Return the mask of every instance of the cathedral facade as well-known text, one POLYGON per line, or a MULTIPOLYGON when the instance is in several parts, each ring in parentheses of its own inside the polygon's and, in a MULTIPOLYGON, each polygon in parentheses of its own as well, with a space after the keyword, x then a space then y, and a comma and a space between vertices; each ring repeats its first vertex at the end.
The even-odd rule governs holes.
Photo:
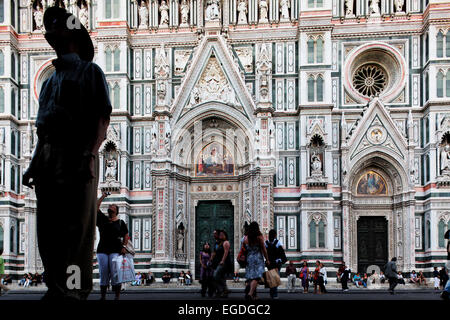
POLYGON ((296 263, 323 260, 332 276, 343 261, 354 271, 364 272, 382 266, 395 255, 401 271, 423 270, 429 277, 434 266, 442 266, 446 260, 446 245, 443 235, 450 226, 450 2, 441 0, 60 0, 0 0, 0 245, 4 250, 6 273, 18 277, 25 272, 43 271, 36 242, 36 198, 33 190, 21 185, 21 177, 28 164, 37 141, 34 123, 38 109, 38 97, 42 83, 55 71, 52 62, 56 56, 43 37, 43 12, 51 5, 62 6, 74 14, 89 31, 95 47, 95 62, 105 71, 113 111, 107 137, 100 150, 101 169, 99 189, 112 192, 102 205, 119 204, 121 218, 128 223, 131 239, 136 249, 135 266, 137 271, 153 271, 158 278, 165 269, 174 272, 190 270, 198 275, 199 251, 205 241, 212 242, 212 231, 217 228, 226 230, 230 239, 233 256, 237 256, 245 222, 257 221, 264 235, 275 228, 289 258, 296 263))

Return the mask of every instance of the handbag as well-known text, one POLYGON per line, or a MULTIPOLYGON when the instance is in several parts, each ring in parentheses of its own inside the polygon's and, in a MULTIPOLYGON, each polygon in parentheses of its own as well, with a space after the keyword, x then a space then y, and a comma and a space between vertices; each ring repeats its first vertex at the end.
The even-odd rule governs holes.
POLYGON ((247 250, 246 250, 244 245, 242 245, 241 250, 239 252, 237 257, 237 261, 239 265, 241 268, 245 268, 247 265, 247 250))
POLYGON ((278 273, 278 269, 276 268, 268 271, 264 272, 263 276, 266 286, 270 288, 278 287, 281 283, 281 281, 280 277, 278 273))
MULTIPOLYGON (((129 254, 134 257, 135 255, 135 249, 132 243, 129 238, 126 245, 124 247, 128 254, 129 254)), ((121 223, 125 223, 122 219, 121 221, 120 219, 121 223)))

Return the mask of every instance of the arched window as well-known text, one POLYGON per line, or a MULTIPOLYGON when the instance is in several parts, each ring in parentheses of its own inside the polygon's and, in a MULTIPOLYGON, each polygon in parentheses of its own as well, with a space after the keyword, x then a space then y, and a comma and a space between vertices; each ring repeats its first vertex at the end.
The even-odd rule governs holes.
POLYGON ((429 47, 428 38, 428 34, 426 34, 425 37, 425 61, 428 61, 429 53, 429 47))
POLYGON ((313 102, 314 100, 314 83, 315 81, 313 76, 310 76, 307 81, 308 98, 308 102, 313 102))
POLYGON ((0 75, 4 75, 4 55, 3 51, 0 51, 0 75))
POLYGON ((438 245, 440 248, 444 248, 445 246, 445 241, 444 237, 445 231, 445 222, 442 220, 440 220, 438 226, 438 245))
POLYGON ((0 113, 4 113, 5 111, 5 92, 3 87, 0 87, 0 113))
POLYGON ((427 248, 430 248, 431 246, 431 229, 430 222, 428 219, 427 224, 427 248))
POLYGON ((309 224, 310 248, 325 248, 325 222, 321 219, 317 224, 315 219, 312 219, 309 224))
POLYGON ((120 88, 118 83, 117 83, 114 85, 113 92, 114 109, 119 109, 120 107, 120 88))
POLYGON ((309 38, 307 43, 308 57, 308 63, 314 63, 314 42, 313 38, 309 38))
POLYGON ((4 250, 4 231, 1 225, 0 227, 0 250, 4 250))
POLYGON ((310 225, 309 223, 310 233, 310 248, 315 248, 316 246, 316 225, 314 220, 311 220, 310 225))
POLYGON ((120 52, 119 48, 116 48, 114 51, 114 71, 120 71, 120 52))
POLYGON ((446 86, 445 84, 446 90, 445 88, 446 92, 446 97, 450 97, 450 70, 448 70, 446 76, 446 86))
POLYGON ((0 0, 0 23, 3 23, 4 21, 4 0, 0 0))
POLYGON ((13 52, 11 55, 11 76, 14 80, 16 77, 16 62, 15 55, 13 52))
POLYGON ((120 6, 120 0, 113 0, 113 18, 119 18, 120 6))
POLYGON ((444 36, 442 32, 443 31, 439 31, 438 35, 437 33, 436 52, 436 56, 439 58, 443 57, 443 52, 444 36))
POLYGON ((322 37, 320 37, 317 39, 316 46, 316 62, 318 63, 322 63, 323 61, 323 41, 322 37))
POLYGON ((428 78, 428 73, 425 73, 425 80, 424 78, 425 84, 425 101, 428 101, 429 97, 429 92, 428 87, 429 89, 428 78))
POLYGON ((437 93, 436 91, 437 97, 439 97, 440 98, 444 96, 443 94, 444 76, 442 72, 443 71, 439 71, 437 75, 437 84, 436 82, 437 93))
POLYGON ((321 220, 318 225, 318 238, 319 248, 325 248, 325 225, 323 221, 321 220))
POLYGON ((318 76, 317 80, 316 81, 316 96, 317 101, 323 101, 323 80, 322 76, 318 76))
POLYGON ((108 72, 112 71, 112 53, 110 48, 108 47, 106 50, 105 55, 106 71, 108 72))
POLYGON ((11 166, 11 175, 10 179, 11 185, 10 190, 13 191, 16 189, 15 183, 15 179, 16 173, 15 166, 11 166))
POLYGON ((308 0, 308 8, 313 8, 314 6, 314 0, 308 0))
POLYGON ((112 0, 106 0, 105 3, 105 18, 108 19, 112 18, 112 0))

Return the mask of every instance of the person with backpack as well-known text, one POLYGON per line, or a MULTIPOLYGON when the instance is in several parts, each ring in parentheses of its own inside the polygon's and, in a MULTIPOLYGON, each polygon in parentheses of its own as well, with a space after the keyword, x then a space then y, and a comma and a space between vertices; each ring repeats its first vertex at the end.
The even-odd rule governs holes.
MULTIPOLYGON (((284 250, 280 241, 276 237, 277 235, 276 230, 272 229, 269 232, 269 239, 265 241, 265 245, 268 255, 270 263, 268 266, 268 270, 277 269, 279 274, 282 266, 287 260, 284 250)), ((275 288, 270 288, 270 294, 271 298, 276 299, 278 298, 278 287, 273 287, 275 288)))

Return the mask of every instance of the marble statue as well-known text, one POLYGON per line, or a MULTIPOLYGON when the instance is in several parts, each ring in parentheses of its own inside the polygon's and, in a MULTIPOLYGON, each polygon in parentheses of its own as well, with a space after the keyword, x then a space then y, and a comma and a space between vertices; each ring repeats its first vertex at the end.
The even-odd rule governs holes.
POLYGON ((246 0, 240 0, 238 7, 238 13, 239 11, 238 20, 238 24, 247 24, 247 7, 246 0))
POLYGON ((207 4, 205 18, 206 21, 213 21, 220 20, 220 5, 219 0, 207 0, 207 4))
POLYGON ((163 0, 161 3, 159 10, 161 14, 160 25, 161 26, 168 26, 169 20, 169 7, 166 2, 167 1, 163 0))
POLYGON ((395 0, 395 5, 396 11, 397 13, 402 12, 403 12, 403 10, 404 0, 395 0))
POLYGON ((171 150, 171 135, 170 131, 166 133, 165 143, 165 147, 167 154, 170 154, 171 150))
POLYGON ((177 233, 177 252, 179 253, 183 253, 184 249, 184 229, 182 228, 178 228, 177 233))
POLYGON ((260 0, 259 6, 260 12, 260 16, 259 21, 260 23, 264 23, 268 22, 268 5, 267 0, 260 0))
POLYGON ((450 171, 450 145, 448 144, 445 145, 445 146, 441 148, 441 170, 444 171, 450 171))
POLYGON ((148 23, 149 15, 148 17, 149 12, 147 7, 147 3, 143 0, 142 0, 139 9, 139 18, 140 22, 139 25, 139 29, 144 29, 148 28, 148 23))
POLYGON ((182 0, 180 10, 181 8, 181 26, 187 26, 188 24, 189 5, 187 2, 187 0, 182 0))
POLYGON ((311 158, 312 162, 311 167, 312 171, 312 174, 322 174, 322 163, 318 155, 314 152, 311 158))
POLYGON ((345 0, 346 10, 346 16, 352 16, 353 14, 353 6, 354 0, 345 0))
POLYGON ((379 8, 379 0, 371 0, 370 10, 370 14, 376 15, 380 13, 379 8))
POLYGON ((89 15, 88 8, 86 5, 82 5, 82 7, 79 12, 79 19, 81 24, 87 29, 89 28, 89 15))
POLYGON ((280 3, 280 8, 281 16, 280 21, 290 21, 289 10, 290 4, 290 0, 281 0, 280 3))
POLYGON ((106 165, 105 178, 108 180, 112 180, 116 179, 117 167, 117 161, 113 158, 111 158, 106 161, 106 165))
POLYGON ((43 22, 43 18, 44 14, 43 9, 41 5, 40 5, 36 7, 36 9, 33 14, 35 23, 36 25, 36 30, 41 30, 41 32, 44 28, 43 22))

